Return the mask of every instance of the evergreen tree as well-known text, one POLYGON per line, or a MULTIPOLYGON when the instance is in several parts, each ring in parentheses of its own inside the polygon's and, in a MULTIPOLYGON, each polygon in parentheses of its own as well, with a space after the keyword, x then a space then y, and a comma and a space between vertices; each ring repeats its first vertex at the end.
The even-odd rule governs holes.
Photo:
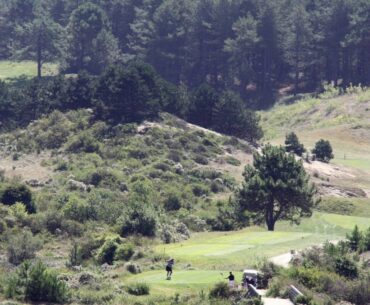
POLYGON ((299 142, 297 135, 293 132, 286 134, 285 145, 285 149, 287 152, 291 152, 299 156, 303 156, 302 155, 305 151, 304 145, 299 142))
POLYGON ((356 224, 352 232, 346 236, 350 247, 352 251, 356 251, 358 250, 361 243, 363 237, 357 225, 356 224))
POLYGON ((245 17, 241 17, 234 23, 233 28, 236 37, 234 39, 230 38, 225 41, 225 51, 230 54, 229 63, 230 61, 231 78, 233 82, 237 78, 240 83, 241 94, 243 94, 248 85, 256 80, 255 67, 256 46, 259 41, 259 38, 257 34, 257 21, 250 14, 245 17))
POLYGON ((252 111, 246 108, 241 98, 236 94, 230 91, 225 91, 220 97, 213 109, 213 118, 212 116, 213 129, 220 132, 242 138, 253 143, 260 139, 262 136, 262 131, 259 125, 259 117, 252 111))
POLYGON ((207 84, 203 84, 198 88, 195 91, 192 96, 192 101, 189 112, 188 117, 190 122, 203 126, 207 128, 212 127, 212 112, 214 107, 218 101, 219 97, 218 93, 211 87, 207 84))
POLYGON ((315 154, 317 160, 328 163, 330 160, 334 158, 331 145, 329 141, 321 139, 315 144, 315 148, 312 151, 313 154, 315 154))
POLYGON ((284 39, 285 53, 285 57, 289 65, 292 67, 294 75, 294 94, 297 94, 299 85, 300 74, 304 73, 311 64, 311 47, 313 40, 313 34, 311 28, 310 29, 309 17, 303 5, 299 3, 295 5, 294 4, 288 19, 286 27, 286 33, 284 39))
POLYGON ((237 194, 240 212, 247 211, 253 213, 257 222, 265 222, 269 231, 274 231, 276 221, 283 219, 290 220, 291 222, 298 223, 302 217, 310 217, 312 214, 312 210, 316 203, 315 196, 316 191, 315 186, 309 183, 309 177, 306 173, 301 161, 296 161, 294 155, 287 155, 283 147, 274 147, 269 144, 262 148, 261 154, 255 152, 254 156, 253 167, 249 165, 246 167, 243 175, 245 180, 242 187, 237 194))
POLYGON ((101 8, 88 2, 81 5, 73 11, 67 28, 69 37, 69 47, 66 60, 67 62, 67 72, 78 72, 82 70, 85 70, 94 74, 99 73, 107 66, 116 61, 119 53, 116 40, 111 34, 109 30, 108 21, 106 14, 101 8))
POLYGON ((63 44, 64 34, 62 27, 53 21, 48 14, 44 12, 42 7, 38 7, 37 17, 36 17, 29 23, 22 24, 17 27, 17 34, 18 40, 15 46, 16 48, 13 53, 15 58, 20 59, 29 59, 37 61, 37 75, 40 79, 42 75, 42 65, 46 62, 51 62, 60 58, 65 52, 63 44))

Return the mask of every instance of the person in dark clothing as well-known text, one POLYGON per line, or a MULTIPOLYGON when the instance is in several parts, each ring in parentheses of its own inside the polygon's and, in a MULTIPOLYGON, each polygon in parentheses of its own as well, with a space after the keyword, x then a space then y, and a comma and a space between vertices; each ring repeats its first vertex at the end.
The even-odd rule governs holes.
POLYGON ((174 260, 172 257, 171 259, 167 261, 166 268, 167 275, 167 279, 171 279, 172 274, 173 270, 172 269, 174 264, 174 260))
POLYGON ((230 280, 229 281, 229 286, 230 288, 234 288, 235 284, 235 277, 231 271, 229 275, 226 279, 230 280))

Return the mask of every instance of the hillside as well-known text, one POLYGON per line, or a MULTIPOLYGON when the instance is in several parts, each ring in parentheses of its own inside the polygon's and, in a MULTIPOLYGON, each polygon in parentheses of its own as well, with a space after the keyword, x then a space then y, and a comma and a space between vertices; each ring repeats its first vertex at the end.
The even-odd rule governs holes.
POLYGON ((338 151, 357 161, 349 164, 337 157, 329 164, 316 161, 303 162, 324 197, 312 218, 303 220, 299 226, 283 221, 277 224, 276 232, 266 232, 264 228, 252 226, 239 231, 219 232, 225 229, 230 230, 230 219, 227 213, 228 197, 241 182, 244 165, 252 163, 255 148, 244 141, 217 133, 186 122, 170 114, 162 113, 158 120, 134 124, 118 125, 113 128, 101 121, 92 121, 92 110, 88 109, 62 113, 58 111, 31 123, 27 128, 0 135, 0 166, 3 185, 23 182, 31 188, 37 208, 37 214, 26 215, 17 208, 1 208, 6 230, 0 248, 0 282, 6 283, 6 272, 12 272, 15 267, 7 262, 7 248, 13 236, 20 236, 31 230, 30 240, 36 239, 43 245, 37 248, 36 257, 61 274, 71 288, 73 304, 122 304, 134 304, 138 301, 169 305, 174 295, 188 295, 193 302, 201 302, 198 295, 208 291, 228 270, 241 270, 247 267, 263 266, 265 258, 278 261, 293 249, 299 250, 331 240, 341 240, 356 224, 363 230, 367 229, 370 215, 369 189, 370 173, 366 168, 368 145, 365 138, 369 135, 367 109, 369 102, 363 99, 367 93, 300 101, 292 105, 281 105, 261 114, 267 140, 282 145, 285 132, 295 130, 308 149, 321 137, 332 141, 335 155, 338 151), (129 219, 122 216, 130 212, 129 206, 137 202, 144 207, 143 213, 132 217, 145 217, 148 222, 157 221, 156 238, 125 236, 129 219), (115 258, 112 266, 103 263, 100 252, 112 242, 123 249, 123 256, 115 258), (163 261, 170 256, 176 257, 175 279, 170 282, 163 280, 163 261), (126 292, 143 281, 150 286, 150 296, 137 297, 126 292), (76 242, 83 258, 80 267, 69 267, 76 242), (298 119, 293 123, 287 117, 287 113, 298 119), (333 110, 327 114, 327 103, 333 110), (347 117, 344 122, 337 117, 347 117), (363 161, 364 167, 356 166, 363 161), (157 220, 151 217, 158 214, 157 220))
MULTIPOLYGON (((329 140, 333 147, 334 157, 330 165, 314 163, 305 165, 313 177, 319 175, 321 179, 314 178, 317 183, 326 185, 330 188, 337 186, 339 190, 331 193, 335 196, 339 195, 348 188, 349 194, 351 187, 361 197, 369 197, 370 187, 370 91, 365 89, 352 88, 348 89, 356 92, 337 96, 338 92, 325 92, 318 98, 312 98, 308 97, 293 104, 287 105, 277 105, 269 111, 261 112, 262 124, 265 135, 265 140, 277 144, 284 144, 285 134, 294 131, 307 149, 311 150, 316 142, 321 138, 329 140)), ((351 194, 343 195, 347 197, 351 197, 355 194, 351 194)))

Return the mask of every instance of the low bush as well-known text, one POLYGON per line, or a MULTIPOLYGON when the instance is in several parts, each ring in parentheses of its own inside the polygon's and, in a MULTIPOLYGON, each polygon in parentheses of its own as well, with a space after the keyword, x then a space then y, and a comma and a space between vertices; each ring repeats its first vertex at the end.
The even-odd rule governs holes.
POLYGON ((125 266, 126 270, 133 274, 136 274, 141 273, 141 269, 139 265, 135 263, 131 262, 128 262, 125 266))
POLYGON ((94 209, 91 205, 88 204, 88 202, 74 195, 71 195, 63 208, 64 215, 69 219, 74 220, 80 222, 84 222, 90 219, 95 219, 96 217, 96 213, 94 209))
POLYGON ((12 184, 7 186, 2 190, 0 198, 0 202, 6 205, 13 205, 19 202, 24 204, 28 213, 35 213, 36 211, 35 204, 34 204, 31 190, 25 185, 21 184, 12 184))
POLYGON ((150 288, 148 284, 144 283, 137 283, 127 287, 127 292, 132 295, 140 296, 145 295, 149 295, 150 291, 150 288))
POLYGON ((134 245, 130 243, 125 243, 127 244, 122 244, 117 247, 115 254, 115 259, 118 260, 123 260, 127 261, 133 256, 134 252, 134 245))
POLYGON ((6 296, 12 298, 16 297, 19 298, 23 298, 28 301, 36 302, 40 302, 65 303, 70 298, 66 284, 62 280, 58 279, 58 274, 47 268, 43 263, 39 262, 33 265, 25 261, 17 270, 16 273, 9 278, 6 289, 6 296))
POLYGON ((210 191, 208 187, 201 184, 193 184, 192 187, 192 191, 195 196, 200 197, 204 195, 208 195, 210 191))
POLYGON ((228 299, 231 293, 230 289, 227 283, 225 282, 218 282, 220 283, 216 283, 214 287, 211 289, 209 294, 210 298, 227 299, 228 299))
POLYGON ((227 163, 234 166, 240 166, 241 164, 241 162, 237 159, 233 157, 229 156, 225 158, 226 163, 227 163))
POLYGON ((91 134, 85 132, 79 134, 71 139, 70 143, 68 143, 67 148, 68 151, 78 153, 76 152, 95 153, 99 153, 101 149, 100 144, 91 134))
POLYGON ((350 259, 346 257, 337 257, 335 261, 335 269, 336 273, 350 279, 355 279, 358 275, 358 269, 356 263, 350 259))
POLYGON ((116 253, 117 247, 118 249, 118 245, 115 241, 111 239, 107 239, 101 247, 98 252, 97 257, 97 261, 101 264, 107 263, 108 264, 113 264, 116 253))
POLYGON ((177 193, 173 192, 172 192, 168 194, 168 195, 165 199, 164 204, 164 208, 168 211, 174 211, 179 210, 182 206, 182 204, 181 199, 177 193))
POLYGON ((16 265, 22 264, 21 263, 26 260, 32 259, 35 257, 36 251, 41 248, 41 241, 35 237, 33 235, 30 231, 24 230, 20 232, 15 234, 11 234, 8 239, 7 251, 8 261, 13 264, 16 265))
POLYGON ((149 205, 134 203, 129 206, 122 214, 122 216, 118 218, 117 223, 119 232, 121 236, 126 236, 130 235, 135 234, 151 237, 155 236, 157 224, 157 220, 156 213, 153 208, 149 205))
POLYGON ((199 164, 204 165, 208 165, 209 161, 208 161, 207 157, 206 157, 202 155, 197 155, 196 157, 195 155, 194 161, 199 164))

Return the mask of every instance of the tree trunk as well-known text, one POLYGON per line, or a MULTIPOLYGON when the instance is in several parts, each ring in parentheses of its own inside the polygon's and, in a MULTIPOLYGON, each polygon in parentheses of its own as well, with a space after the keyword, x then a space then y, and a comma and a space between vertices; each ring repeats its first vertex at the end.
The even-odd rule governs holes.
POLYGON ((37 77, 40 79, 42 76, 42 51, 41 40, 39 36, 37 44, 37 77))
POLYGON ((269 220, 271 221, 267 221, 268 232, 269 231, 274 231, 274 228, 275 224, 274 220, 269 220))
POLYGON ((274 209, 274 203, 273 199, 271 199, 267 206, 266 215, 266 224, 268 228, 268 231, 274 231, 275 221, 273 209, 274 209))

